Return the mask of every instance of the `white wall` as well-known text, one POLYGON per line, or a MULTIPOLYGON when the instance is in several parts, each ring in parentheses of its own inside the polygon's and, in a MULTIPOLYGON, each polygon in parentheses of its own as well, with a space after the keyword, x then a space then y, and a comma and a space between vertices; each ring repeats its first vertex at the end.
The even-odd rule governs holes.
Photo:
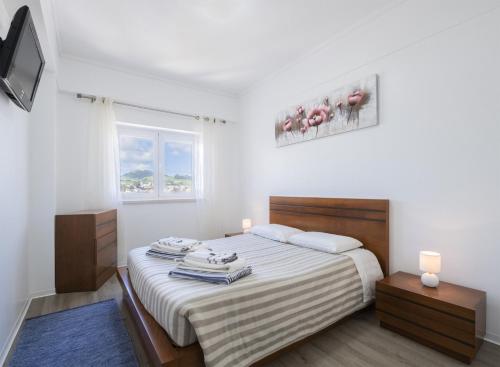
POLYGON ((268 195, 376 198, 391 199, 390 236, 391 271, 403 270, 418 273, 418 254, 421 249, 438 250, 443 256, 442 279, 487 291, 487 336, 500 343, 500 268, 497 263, 500 256, 500 167, 497 160, 500 155, 500 123, 497 106, 500 93, 500 42, 500 10, 496 1, 449 1, 412 1, 404 2, 375 19, 334 39, 327 45, 310 53, 288 67, 256 85, 242 98, 241 115, 243 159, 244 214, 260 222, 268 221, 268 195), (374 73, 380 75, 380 126, 280 148, 274 146, 274 119, 278 111, 374 73))
POLYGON ((28 239, 30 247, 29 265, 27 270, 30 280, 30 296, 39 296, 54 293, 54 216, 56 212, 56 191, 55 152, 56 100, 57 94, 56 75, 48 71, 43 74, 37 93, 36 101, 30 114, 29 141, 29 169, 30 173, 29 188, 29 230, 28 239))
MULTIPOLYGON (((61 213, 84 209, 83 186, 86 169, 87 143, 87 126, 86 121, 89 111, 89 101, 75 99, 74 92, 80 92, 110 97, 119 100, 176 111, 215 116, 235 121, 237 117, 238 102, 234 97, 216 94, 177 84, 173 84, 73 60, 60 59, 58 81, 60 89, 74 93, 61 92, 58 97, 56 146, 57 186, 57 211, 61 213)), ((216 234, 220 236, 225 231, 234 231, 240 227, 239 185, 237 133, 238 129, 236 123, 229 123, 219 129, 223 142, 222 150, 223 158, 220 163, 227 174, 222 181, 219 188, 225 193, 220 214, 219 232, 210 234, 201 232, 196 224, 197 205, 193 202, 146 203, 122 205, 118 207, 119 222, 121 235, 119 241, 119 264, 125 264, 128 250, 149 243, 168 234, 202 238, 210 237, 216 234)), ((147 121, 135 121, 134 110, 117 107, 118 119, 142 123, 147 121)), ((177 120, 180 129, 186 123, 186 129, 191 129, 193 121, 177 120)), ((152 115, 151 124, 162 125, 162 121, 153 121, 156 117, 152 115)))
POLYGON ((115 99, 142 105, 157 107, 182 112, 213 115, 224 118, 236 120, 238 113, 238 105, 234 96, 222 94, 195 88, 174 81, 170 82, 155 78, 102 66, 65 57, 62 57, 59 62, 58 77, 59 90, 92 94, 102 96, 109 96, 115 99))
MULTIPOLYGON (((46 94, 50 89, 55 97, 55 83, 46 82, 51 78, 44 74, 31 114, 23 111, 11 102, 4 93, 0 91, 0 224, 0 234, 2 238, 0 249, 0 277, 1 281, 0 314, 0 364, 2 364, 16 331, 20 324, 39 274, 35 274, 35 267, 33 267, 34 255, 39 255, 36 245, 45 239, 42 232, 52 232, 52 228, 39 229, 44 225, 43 218, 38 210, 42 204, 36 200, 43 195, 44 183, 51 173, 39 167, 36 171, 37 176, 32 175, 32 163, 38 164, 43 162, 34 158, 33 141, 37 151, 43 151, 42 145, 46 142, 36 136, 38 131, 43 131, 45 118, 48 111, 46 94), (30 241, 31 234, 41 234, 37 241, 30 241), (35 200, 35 207, 31 206, 32 200, 35 200), (34 227, 35 233, 30 231, 34 227)), ((0 2, 0 37, 5 38, 13 12, 17 7, 17 1, 0 2)), ((34 15, 36 27, 40 30, 39 19, 35 9, 34 15)), ((43 252, 42 259, 46 259, 47 255, 43 252)))
POLYGON ((32 110, 29 114, 13 104, 4 94, 0 92, 0 180, 0 216, 2 243, 0 247, 0 276, 1 281, 0 314, 0 365, 3 358, 26 309, 30 297, 52 293, 54 288, 53 242, 55 205, 55 179, 53 130, 55 110, 55 80, 53 74, 45 73, 42 78, 32 110))
POLYGON ((13 335, 16 325, 28 298, 29 293, 29 283, 27 271, 28 261, 28 242, 27 238, 29 187, 28 164, 29 160, 28 151, 28 114, 17 107, 4 94, 0 93, 0 216, 0 233, 1 237, 0 254, 0 313, 0 364, 2 361, 9 338, 13 335))
POLYGON ((0 276, 1 281, 0 314, 0 364, 2 364, 10 345, 21 322, 31 297, 52 292, 54 287, 53 266, 53 218, 55 211, 55 168, 54 164, 55 110, 56 86, 53 70, 53 60, 47 40, 39 2, 35 0, 26 2, 15 0, 0 0, 0 37, 5 37, 13 14, 18 7, 27 3, 30 7, 47 62, 31 113, 23 111, 12 103, 4 93, 0 93, 0 181, 0 234, 2 238, 0 249, 0 276))

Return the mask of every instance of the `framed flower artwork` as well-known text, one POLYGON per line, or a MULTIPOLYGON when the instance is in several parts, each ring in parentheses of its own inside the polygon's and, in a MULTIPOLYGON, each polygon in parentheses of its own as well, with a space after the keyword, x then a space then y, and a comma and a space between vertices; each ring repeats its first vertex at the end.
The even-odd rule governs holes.
POLYGON ((310 101, 293 106, 286 110, 279 113, 275 121, 275 133, 276 143, 278 147, 351 131, 376 125, 378 124, 378 75, 373 75, 335 90, 310 101))

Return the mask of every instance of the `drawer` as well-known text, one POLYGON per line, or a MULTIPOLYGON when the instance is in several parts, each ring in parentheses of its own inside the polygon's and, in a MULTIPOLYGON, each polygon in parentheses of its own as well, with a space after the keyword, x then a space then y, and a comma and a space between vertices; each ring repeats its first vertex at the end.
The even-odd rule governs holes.
POLYGON ((98 239, 112 232, 116 232, 117 225, 116 220, 112 220, 112 221, 105 222, 100 224, 96 226, 96 238, 98 239))
POLYGON ((116 246, 117 240, 117 235, 116 231, 112 231, 114 232, 109 233, 106 235, 95 240, 96 242, 96 251, 97 253, 105 248, 105 247, 110 246, 116 246))
POLYGON ((109 211, 98 213, 95 216, 96 226, 100 225, 104 223, 112 221, 116 221, 117 217, 117 211, 115 210, 109 210, 109 211))
MULTIPOLYGON (((389 294, 398 298, 407 300, 421 305, 425 307, 429 307, 445 313, 451 314, 461 318, 469 320, 473 322, 475 321, 475 312, 471 309, 462 307, 456 304, 442 301, 438 296, 437 298, 435 292, 432 288, 428 291, 434 295, 419 294, 419 293, 402 289, 385 284, 382 282, 377 282, 376 289, 385 294, 389 294)), ((437 290, 440 291, 444 287, 438 287, 437 290)))
POLYGON ((97 278, 101 274, 110 270, 110 268, 116 268, 117 260, 117 246, 110 244, 99 251, 97 251, 96 256, 96 272, 97 278))
POLYGON ((427 345, 433 346, 442 351, 448 352, 454 356, 466 361, 471 361, 469 360, 475 356, 475 349, 474 347, 456 340, 437 333, 431 330, 419 326, 415 324, 388 314, 377 310, 377 314, 382 326, 386 327, 403 335, 413 338, 418 341, 427 345))
POLYGON ((382 311, 389 314, 418 325, 472 346, 476 346, 475 323, 425 306, 380 292, 377 292, 376 299, 376 307, 378 311, 382 311))

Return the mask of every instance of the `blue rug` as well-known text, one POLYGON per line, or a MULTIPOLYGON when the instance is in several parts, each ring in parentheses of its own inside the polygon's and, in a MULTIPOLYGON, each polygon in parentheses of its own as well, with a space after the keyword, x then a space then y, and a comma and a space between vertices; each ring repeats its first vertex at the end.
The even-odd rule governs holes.
POLYGON ((126 329, 117 302, 113 299, 97 303, 50 314, 26 320, 23 326, 12 358, 8 366, 13 367, 43 367, 76 366, 80 367, 91 366, 121 366, 134 367, 138 366, 132 343, 126 329))

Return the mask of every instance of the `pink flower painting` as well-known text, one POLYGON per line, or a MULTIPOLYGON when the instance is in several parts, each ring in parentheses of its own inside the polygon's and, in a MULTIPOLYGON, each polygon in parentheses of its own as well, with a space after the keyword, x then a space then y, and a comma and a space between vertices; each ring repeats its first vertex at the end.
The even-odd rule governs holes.
POLYGON ((349 122, 351 115, 351 114, 354 109, 359 112, 359 108, 362 104, 363 100, 365 96, 365 91, 358 89, 349 94, 347 98, 348 103, 351 108, 348 115, 347 122, 349 122))
POLYGON ((307 114, 307 122, 310 127, 316 127, 316 134, 318 133, 319 129, 318 127, 323 123, 328 122, 330 119, 330 106, 322 105, 319 106, 311 108, 307 114))
POLYGON ((282 112, 275 125, 276 145, 281 146, 358 129, 378 124, 377 85, 378 81, 377 76, 373 75, 350 85, 342 87, 315 100, 295 106, 289 110, 282 112))
POLYGON ((308 113, 307 116, 308 121, 310 126, 319 126, 320 124, 329 120, 330 111, 330 107, 322 105, 322 106, 312 108, 308 113))
POLYGON ((283 122, 283 126, 282 124, 283 131, 288 132, 292 131, 292 120, 291 118, 288 118, 283 122))
POLYGON ((310 126, 308 120, 309 119, 302 119, 301 121, 302 127, 301 125, 300 132, 303 134, 305 134, 308 130, 310 126))

